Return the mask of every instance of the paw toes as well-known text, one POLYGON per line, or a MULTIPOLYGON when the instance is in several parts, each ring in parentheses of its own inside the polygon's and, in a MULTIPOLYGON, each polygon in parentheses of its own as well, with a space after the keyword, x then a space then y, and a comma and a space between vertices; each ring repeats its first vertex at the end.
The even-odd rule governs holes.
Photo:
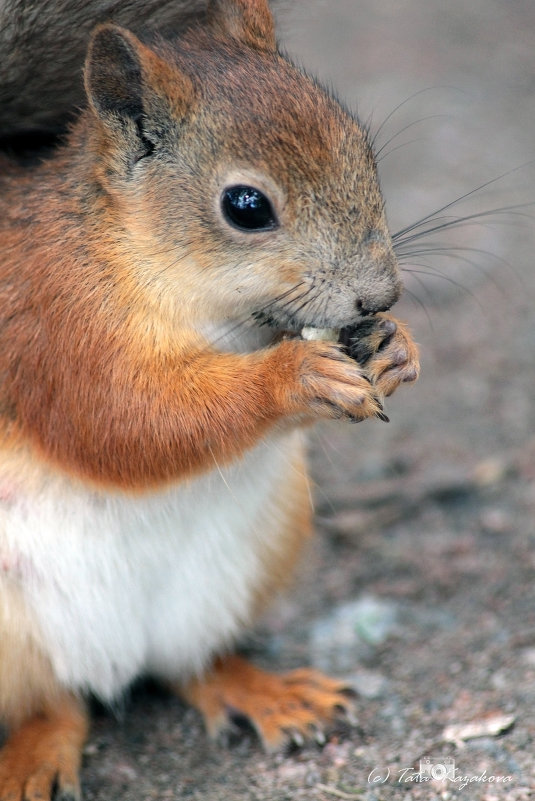
POLYGON ((311 739, 319 745, 321 746, 325 745, 327 739, 325 733, 321 727, 317 724, 313 724, 309 727, 309 731, 311 739))
POLYGON ((365 365, 374 355, 388 344, 397 330, 397 322, 391 318, 369 317, 352 326, 342 329, 340 337, 340 342, 345 348, 350 357, 361 365, 365 365))
POLYGON ((351 357, 364 366, 366 374, 383 397, 390 396, 401 383, 409 383, 417 379, 419 372, 418 355, 417 348, 404 324, 396 322, 393 318, 377 315, 376 317, 364 320, 357 325, 342 331, 342 342, 351 357))
POLYGON ((55 775, 45 768, 32 775, 27 781, 24 794, 24 801, 43 801, 52 797, 52 791, 55 775))
POLYGON ((418 379, 419 373, 419 369, 415 365, 411 365, 404 371, 402 381, 405 383, 409 383, 414 381, 418 379))
POLYGON ((229 723, 254 729, 265 749, 270 752, 287 747, 300 747, 306 743, 325 743, 325 728, 343 720, 350 724, 354 719, 353 713, 352 692, 345 683, 330 678, 310 669, 299 669, 284 675, 273 675, 260 670, 238 657, 228 657, 219 662, 205 680, 196 680, 181 689, 181 693, 203 713, 210 733, 226 731, 229 723))
POLYGON ((81 748, 85 738, 87 721, 83 709, 76 699, 67 696, 53 717, 37 716, 30 719, 11 735, 0 753, 0 801, 75 801, 79 801, 80 795, 78 776, 81 748))
POLYGON ((22 788, 17 784, 13 781, 7 781, 2 784, 0 781, 0 801, 22 801, 22 788))

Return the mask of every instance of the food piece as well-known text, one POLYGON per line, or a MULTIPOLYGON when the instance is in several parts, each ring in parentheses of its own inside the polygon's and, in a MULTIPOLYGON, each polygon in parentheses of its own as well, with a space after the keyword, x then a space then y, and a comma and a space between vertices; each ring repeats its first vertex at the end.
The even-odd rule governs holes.
POLYGON ((337 342, 339 337, 339 329, 329 328, 317 328, 310 326, 306 326, 301 330, 301 335, 304 340, 325 341, 337 342))

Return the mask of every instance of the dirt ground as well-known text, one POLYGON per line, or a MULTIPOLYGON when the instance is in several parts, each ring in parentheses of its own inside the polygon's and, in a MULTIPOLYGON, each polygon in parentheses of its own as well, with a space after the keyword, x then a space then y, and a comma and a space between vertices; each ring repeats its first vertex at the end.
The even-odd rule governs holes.
MULTIPOLYGON (((413 256, 405 261, 407 292, 396 311, 409 322, 422 349, 422 376, 417 385, 401 389, 388 403, 389 424, 374 420, 357 426, 327 425, 315 432, 311 451, 317 510, 317 536, 301 567, 295 590, 268 613, 250 644, 258 663, 276 670, 308 663, 347 677, 357 690, 357 726, 340 725, 323 748, 314 745, 288 755, 266 756, 250 735, 226 746, 209 744, 196 713, 160 692, 139 688, 114 714, 98 710, 84 759, 83 784, 86 801, 159 801, 164 799, 216 801, 305 799, 309 801, 427 799, 527 799, 535 795, 535 314, 533 207, 488 216, 412 244, 413 256), (454 760, 456 781, 416 781, 420 762, 450 771, 454 760)), ((381 176, 393 232, 497 177, 509 173, 439 215, 441 220, 534 202, 535 198, 535 52, 535 5, 532 0, 307 0, 281 12, 281 33, 288 51, 328 83, 377 131, 381 176)))

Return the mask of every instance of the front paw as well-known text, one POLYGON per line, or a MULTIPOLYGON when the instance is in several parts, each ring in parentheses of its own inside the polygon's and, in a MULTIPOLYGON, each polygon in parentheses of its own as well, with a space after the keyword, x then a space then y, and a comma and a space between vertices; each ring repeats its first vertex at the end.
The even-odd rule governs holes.
POLYGON ((384 397, 391 395, 400 384, 412 382, 418 378, 420 370, 418 348, 406 326, 388 314, 378 314, 373 317, 367 318, 356 325, 342 330, 341 341, 350 356, 357 361, 380 395, 384 397))
POLYGON ((374 387, 371 380, 364 370, 349 357, 338 344, 318 341, 303 341, 295 339, 283 342, 273 351, 272 358, 276 357, 280 372, 286 375, 286 381, 277 381, 282 398, 281 404, 287 414, 293 415, 297 414, 315 418, 319 417, 345 419, 359 421, 369 417, 382 416, 381 390, 374 387), (290 372, 286 367, 289 363, 294 367, 290 372))

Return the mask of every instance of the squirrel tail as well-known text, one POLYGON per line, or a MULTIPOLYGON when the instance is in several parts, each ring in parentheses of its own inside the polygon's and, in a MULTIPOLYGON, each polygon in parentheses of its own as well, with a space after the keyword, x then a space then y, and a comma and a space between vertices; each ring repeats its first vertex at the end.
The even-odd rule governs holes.
POLYGON ((37 3, 30 3, 25 0, 0 0, 0 143, 20 144, 24 139, 34 139, 45 143, 63 132, 84 101, 83 82, 83 64, 90 34, 95 25, 102 22, 113 22, 129 29, 137 35, 143 35, 150 31, 160 31, 167 36, 172 36, 191 23, 202 19, 206 14, 208 0, 136 0, 129 2, 110 0, 42 0, 37 3))

